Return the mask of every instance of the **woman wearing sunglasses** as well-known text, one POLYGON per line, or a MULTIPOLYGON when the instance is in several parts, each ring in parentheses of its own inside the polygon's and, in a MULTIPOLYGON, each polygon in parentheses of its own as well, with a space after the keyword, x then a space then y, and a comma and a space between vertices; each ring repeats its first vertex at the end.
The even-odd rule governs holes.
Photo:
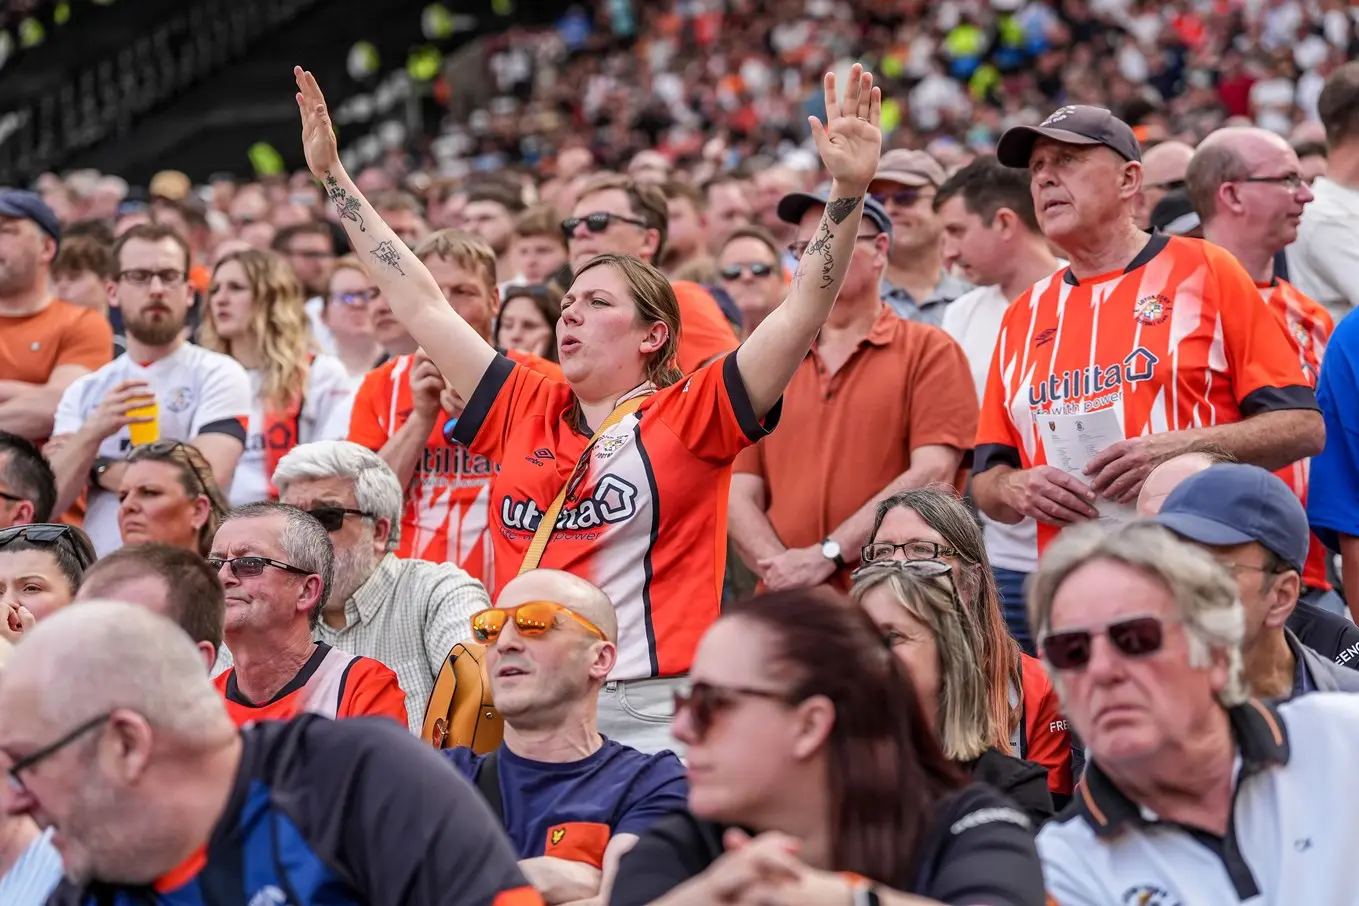
POLYGON ((519 285, 508 286, 503 292, 500 309, 496 319, 494 341, 497 347, 538 356, 553 362, 557 362, 557 351, 554 336, 557 322, 560 316, 561 295, 546 284, 519 285))
POLYGON ((337 259, 331 272, 321 320, 330 331, 334 340, 336 355, 349 377, 349 389, 356 390, 366 374, 385 360, 386 355, 376 335, 371 308, 381 296, 359 259, 351 255, 337 259))
POLYGON ((634 257, 606 253, 578 265, 555 332, 565 382, 554 381, 502 355, 448 305, 430 272, 381 221, 341 166, 334 133, 315 77, 296 68, 305 153, 314 176, 323 181, 354 247, 375 262, 373 274, 396 313, 466 406, 447 436, 499 465, 489 490, 496 591, 504 586, 525 561, 542 524, 533 564, 575 573, 605 591, 620 613, 619 661, 600 709, 601 731, 647 752, 668 747, 669 695, 687 670, 698 638, 718 613, 725 558, 727 493, 734 457, 776 424, 779 398, 826 320, 848 267, 866 188, 878 163, 882 94, 856 63, 842 104, 831 73, 824 79, 828 127, 812 119, 817 147, 833 179, 831 198, 785 301, 738 350, 683 377, 676 366, 680 317, 675 291, 660 271, 634 257))
POLYGON ((313 355, 302 287, 284 259, 272 252, 249 250, 227 254, 214 271, 205 318, 200 329, 200 343, 204 348, 234 357, 248 372, 253 399, 245 448, 228 491, 230 503, 237 506, 277 497, 270 481, 279 459, 297 444, 346 436, 353 397, 352 382, 343 365, 331 356, 313 355))
POLYGON ((753 226, 736 229, 723 241, 717 256, 717 268, 720 287, 731 297, 741 314, 743 333, 748 336, 780 303, 788 289, 777 243, 771 234, 763 228, 753 226))
POLYGON ((1045 894, 1030 821, 1001 794, 982 784, 971 785, 940 747, 907 671, 884 645, 875 626, 862 611, 829 591, 804 590, 760 596, 728 612, 706 632, 693 664, 691 692, 679 698, 674 733, 688 747, 689 809, 657 823, 622 860, 611 906, 708 906, 719 903, 860 904, 987 903, 993 906, 1042 906, 1045 894))
POLYGON ((975 781, 989 784, 1022 806, 1036 827, 1054 814, 1045 767, 1007 755, 1009 727, 998 725, 989 707, 989 690, 980 660, 986 632, 973 610, 961 605, 953 583, 951 566, 940 561, 878 560, 856 571, 850 596, 876 624, 886 644, 908 672, 921 698, 922 709, 937 731, 944 753, 975 781))
POLYGON ((16 642, 39 621, 71 603, 85 571, 96 559, 93 543, 81 529, 63 524, 27 524, 0 530, 0 633, 0 637, 16 642))
POLYGON ((193 551, 201 556, 207 556, 220 521, 229 509, 225 498, 213 479, 210 467, 196 447, 176 441, 159 441, 133 448, 127 458, 128 464, 118 496, 120 503, 118 521, 123 543, 157 542, 193 551))
POLYGON ((882 560, 937 560, 950 565, 959 601, 971 609, 984 637, 979 654, 980 667, 987 680, 987 707, 996 726, 1003 729, 1008 738, 996 741, 1001 752, 1041 764, 1049 771, 1049 785, 1056 806, 1061 809, 1072 793, 1072 740, 1049 677, 1039 661, 1022 653, 1006 628, 998 592, 988 562, 982 533, 973 514, 954 493, 931 489, 918 489, 896 494, 878 503, 874 526, 860 554, 865 565, 882 560))

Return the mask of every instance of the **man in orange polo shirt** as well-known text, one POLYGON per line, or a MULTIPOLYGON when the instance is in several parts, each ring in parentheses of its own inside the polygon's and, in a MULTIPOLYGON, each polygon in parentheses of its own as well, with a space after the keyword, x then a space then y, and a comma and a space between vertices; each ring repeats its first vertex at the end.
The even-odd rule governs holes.
MULTIPOLYGON (((418 353, 394 358, 366 375, 354 399, 348 439, 378 453, 397 475, 406 497, 397 556, 455 563, 475 579, 488 583, 493 575, 493 548, 489 535, 489 486, 499 466, 450 439, 464 404, 449 391, 440 372, 428 358, 418 353)), ((490 343, 499 306, 495 254, 483 240, 459 230, 433 232, 414 251, 434 275, 451 306, 490 343)), ((506 356, 560 381, 560 366, 536 356, 508 350, 506 356)))
MULTIPOLYGON (((903 320, 880 301, 879 286, 891 244, 891 220, 875 201, 868 199, 850 267, 827 323, 784 394, 780 429, 740 454, 736 461, 729 502, 729 536, 739 554, 770 590, 811 586, 833 580, 844 587, 872 528, 876 502, 896 492, 940 482, 955 484, 966 452, 970 450, 977 425, 978 403, 966 356, 957 343, 936 326, 903 320)), ((826 204, 825 191, 786 195, 779 204, 779 217, 797 226, 796 257, 812 237, 826 204)), ((798 272, 792 279, 821 279, 819 274, 798 272)))

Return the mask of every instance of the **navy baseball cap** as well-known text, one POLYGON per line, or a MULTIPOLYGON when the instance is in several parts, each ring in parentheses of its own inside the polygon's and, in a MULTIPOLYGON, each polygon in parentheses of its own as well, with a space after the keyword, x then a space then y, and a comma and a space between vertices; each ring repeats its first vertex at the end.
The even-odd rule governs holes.
MULTIPOLYGON (((825 183, 812 192, 791 193, 782 197, 779 202, 776 211, 779 218, 783 222, 796 225, 813 205, 828 205, 831 184, 825 183)), ((892 224, 884 208, 877 201, 866 195, 864 201, 864 218, 877 226, 880 232, 892 237, 892 224)))
POLYGON ((1151 519, 1184 538, 1198 543, 1215 546, 1228 546, 1257 542, 1300 573, 1308 552, 1310 540, 1308 519, 1302 504, 1284 481, 1277 476, 1255 465, 1227 463, 1215 465, 1184 480, 1166 498, 1159 513, 1151 519))
POLYGON ((996 155, 1001 165, 1021 169, 1027 168, 1036 142, 1043 137, 1067 144, 1108 147, 1129 161, 1141 162, 1140 144, 1129 126, 1106 108, 1086 105, 1070 105, 1059 108, 1038 126, 1019 125, 1007 129, 997 144, 996 155))
POLYGON ((25 190, 8 190, 0 193, 0 216, 13 218, 30 220, 59 244, 61 236, 61 226, 58 218, 37 193, 25 190))

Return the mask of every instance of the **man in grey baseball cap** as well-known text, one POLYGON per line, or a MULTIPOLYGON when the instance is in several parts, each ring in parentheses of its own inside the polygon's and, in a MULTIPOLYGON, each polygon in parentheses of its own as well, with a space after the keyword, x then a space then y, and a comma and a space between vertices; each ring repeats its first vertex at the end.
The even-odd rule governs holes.
POLYGON ((1230 463, 1215 465, 1184 480, 1166 498, 1155 520, 1182 538, 1207 550, 1233 575, 1246 616, 1246 631, 1243 649, 1245 676, 1254 694, 1263 698, 1287 698, 1314 691, 1359 691, 1359 629, 1347 620, 1299 601, 1301 573, 1311 540, 1305 512, 1297 497, 1279 477, 1255 465, 1230 463))

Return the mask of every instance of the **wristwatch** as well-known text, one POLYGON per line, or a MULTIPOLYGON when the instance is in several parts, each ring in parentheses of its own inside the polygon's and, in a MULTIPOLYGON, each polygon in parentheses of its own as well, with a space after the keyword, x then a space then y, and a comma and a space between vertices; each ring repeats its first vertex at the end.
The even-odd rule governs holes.
POLYGON ((820 550, 822 555, 827 559, 832 561, 838 569, 843 569, 848 565, 841 553, 841 548, 839 543, 827 536, 821 543, 820 550))
POLYGON ((880 906, 881 901, 877 889, 877 885, 872 881, 862 876, 847 872, 843 875, 850 885, 852 898, 850 906, 880 906))
POLYGON ((93 464, 88 475, 88 480, 91 486, 96 489, 103 489, 101 481, 102 477, 117 460, 105 457, 99 457, 93 464))

